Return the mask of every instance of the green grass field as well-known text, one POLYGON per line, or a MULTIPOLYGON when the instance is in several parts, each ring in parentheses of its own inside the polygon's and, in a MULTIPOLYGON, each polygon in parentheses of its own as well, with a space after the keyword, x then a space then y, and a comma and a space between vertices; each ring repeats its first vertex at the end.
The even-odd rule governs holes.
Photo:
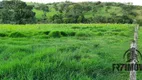
MULTIPOLYGON (((1 24, 0 27, 0 80, 115 80, 129 80, 129 72, 112 72, 112 63, 126 63, 123 59, 123 55, 126 50, 130 47, 130 44, 133 38, 133 29, 135 25, 123 24, 43 24, 23 25, 7 25, 1 24)), ((139 73, 138 80, 142 79, 140 77, 141 73, 139 73)), ((140 40, 142 39, 141 32, 140 28, 140 40)), ((142 46, 139 45, 139 48, 142 48, 142 46)))

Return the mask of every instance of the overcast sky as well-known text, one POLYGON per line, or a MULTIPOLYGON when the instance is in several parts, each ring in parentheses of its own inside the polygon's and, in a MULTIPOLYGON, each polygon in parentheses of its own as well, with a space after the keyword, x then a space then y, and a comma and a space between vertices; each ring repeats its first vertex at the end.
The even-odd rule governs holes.
MULTIPOLYGON (((66 1, 78 2, 91 1, 95 2, 95 1, 108 2, 121 2, 122 3, 131 2, 135 5, 142 5, 142 0, 68 0, 66 1)), ((30 2, 35 2, 46 3, 59 2, 63 2, 67 0, 21 0, 23 1, 30 2)), ((3 0, 0 0, 1 1, 3 0)))

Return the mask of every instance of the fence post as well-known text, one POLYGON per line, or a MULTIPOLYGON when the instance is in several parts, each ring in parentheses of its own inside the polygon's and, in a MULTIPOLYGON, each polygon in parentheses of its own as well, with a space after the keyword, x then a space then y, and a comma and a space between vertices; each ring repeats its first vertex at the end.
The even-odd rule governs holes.
MULTIPOLYGON (((135 50, 133 52, 131 52, 131 56, 133 60, 131 61, 130 64, 133 64, 133 69, 130 71, 130 80, 136 80, 136 72, 134 68, 135 68, 134 66, 135 66, 135 64, 137 64, 137 52, 136 49, 137 49, 137 40, 138 40, 138 29, 139 29, 139 26, 138 25, 135 27, 135 30, 134 30, 134 39, 133 42, 132 42, 130 48, 135 50)), ((131 51, 132 51, 132 50, 131 51)))

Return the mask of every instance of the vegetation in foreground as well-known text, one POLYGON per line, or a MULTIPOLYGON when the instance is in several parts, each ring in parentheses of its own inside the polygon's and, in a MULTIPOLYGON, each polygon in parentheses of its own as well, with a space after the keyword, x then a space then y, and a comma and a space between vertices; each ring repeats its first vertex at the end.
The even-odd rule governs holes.
MULTIPOLYGON (((1 23, 0 28, 0 79, 3 80, 115 80, 127 80, 129 77, 129 72, 112 72, 112 63, 120 63, 124 62, 123 57, 123 53, 129 48, 131 41, 133 37, 133 29, 134 25, 124 24, 45 24, 23 25, 2 25, 1 23)), ((140 79, 140 75, 138 78, 140 79)), ((141 75, 141 73, 138 74, 141 75)))

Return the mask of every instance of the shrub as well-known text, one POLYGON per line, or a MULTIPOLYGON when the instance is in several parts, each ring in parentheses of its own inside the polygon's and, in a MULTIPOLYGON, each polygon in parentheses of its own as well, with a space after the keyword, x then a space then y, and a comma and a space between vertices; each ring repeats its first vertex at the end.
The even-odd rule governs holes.
POLYGON ((108 30, 104 29, 97 29, 97 31, 106 32, 108 30))
POLYGON ((93 45, 95 49, 96 48, 97 48, 101 45, 99 44, 95 44, 93 45))
POLYGON ((71 28, 73 29, 80 29, 82 27, 78 27, 74 26, 74 27, 71 28))
POLYGON ((88 33, 82 32, 80 32, 76 34, 76 36, 81 37, 87 37, 92 36, 88 33))
POLYGON ((4 33, 0 33, 0 37, 6 37, 8 35, 4 33))
POLYGON ((62 31, 60 32, 62 36, 68 36, 67 32, 62 31))
POLYGON ((118 35, 120 33, 116 32, 113 32, 114 35, 118 35))
POLYGON ((116 29, 111 31, 115 32, 121 32, 123 30, 119 29, 116 29))
POLYGON ((98 36, 102 36, 105 35, 101 32, 97 32, 96 35, 98 36))
POLYGON ((83 57, 79 54, 76 54, 72 56, 72 59, 74 59, 78 61, 83 57))
POLYGON ((10 34, 9 37, 16 37, 14 38, 19 37, 25 37, 27 36, 19 32, 14 32, 10 34))
POLYGON ((75 36, 76 34, 76 32, 68 32, 67 34, 70 36, 75 36))
POLYGON ((46 39, 50 38, 49 37, 48 35, 37 35, 33 37, 35 38, 46 39))
POLYGON ((47 35, 51 32, 49 31, 44 31, 43 33, 47 35))
POLYGON ((58 38, 62 36, 60 32, 58 31, 53 31, 55 32, 51 32, 49 33, 49 37, 51 37, 58 38))
POLYGON ((118 35, 128 37, 128 35, 126 33, 122 32, 118 35))

